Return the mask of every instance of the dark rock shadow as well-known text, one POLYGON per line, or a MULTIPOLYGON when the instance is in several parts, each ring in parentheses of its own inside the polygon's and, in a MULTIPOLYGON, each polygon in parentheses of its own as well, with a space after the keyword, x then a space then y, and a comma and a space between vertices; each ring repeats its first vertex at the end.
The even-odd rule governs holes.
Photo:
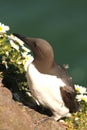
MULTIPOLYGON (((26 106, 32 109, 33 109, 38 112, 42 114, 44 114, 50 116, 52 115, 51 111, 48 109, 40 105, 41 106, 38 106, 34 99, 30 96, 28 94, 27 95, 25 91, 22 91, 18 94, 20 94, 21 102, 22 103, 26 106)), ((13 98, 15 99, 14 96, 13 98)))

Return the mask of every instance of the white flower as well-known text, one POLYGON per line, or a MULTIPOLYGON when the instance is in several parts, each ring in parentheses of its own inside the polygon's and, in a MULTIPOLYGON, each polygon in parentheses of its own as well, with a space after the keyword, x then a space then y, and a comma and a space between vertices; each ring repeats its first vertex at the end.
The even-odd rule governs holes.
POLYGON ((13 40, 10 40, 11 47, 12 47, 18 51, 19 51, 19 46, 14 43, 13 40))
POLYGON ((12 41, 16 42, 21 46, 25 45, 24 44, 24 42, 15 36, 11 34, 12 35, 8 36, 9 40, 14 40, 12 41))
POLYGON ((83 94, 87 93, 86 90, 86 88, 78 85, 75 85, 75 88, 78 93, 83 94))
POLYGON ((30 52, 30 51, 27 47, 23 46, 22 49, 26 52, 30 52))
POLYGON ((19 64, 19 65, 23 63, 20 61, 18 61, 17 64, 19 64))
POLYGON ((8 68, 7 61, 3 60, 2 62, 3 66, 4 64, 7 70, 8 68))
POLYGON ((0 33, 6 33, 7 30, 8 32, 10 28, 8 28, 10 27, 1 23, 0 24, 0 33))
POLYGON ((80 103, 81 99, 82 101, 83 95, 77 95, 76 98, 80 103))
POLYGON ((76 98, 78 101, 82 101, 82 100, 86 102, 87 102, 87 95, 84 95, 80 94, 82 95, 77 95, 76 98))
POLYGON ((24 58, 23 63, 25 71, 27 71, 27 69, 28 65, 32 62, 34 58, 30 55, 26 55, 25 60, 24 58))
POLYGON ((77 117, 75 117, 75 121, 78 121, 80 119, 77 117))
POLYGON ((86 102, 87 102, 87 95, 83 95, 82 100, 86 102))
POLYGON ((75 85, 75 88, 78 93, 77 94, 76 98, 80 103, 80 101, 84 101, 87 102, 87 95, 84 94, 87 94, 86 89, 87 91, 86 87, 78 86, 80 85, 75 85))
POLYGON ((21 52, 22 56, 25 57, 26 57, 28 53, 26 52, 21 52))
POLYGON ((7 51, 5 52, 6 56, 9 56, 9 52, 7 51))

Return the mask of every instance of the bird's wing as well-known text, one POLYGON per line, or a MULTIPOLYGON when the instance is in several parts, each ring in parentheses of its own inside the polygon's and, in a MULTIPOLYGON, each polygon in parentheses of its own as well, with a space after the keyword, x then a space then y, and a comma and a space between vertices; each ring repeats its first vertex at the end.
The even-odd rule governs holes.
POLYGON ((55 64, 54 64, 52 73, 53 75, 55 71, 55 75, 59 78, 61 78, 61 79, 65 84, 65 86, 64 87, 60 87, 60 91, 61 91, 62 98, 67 108, 68 107, 71 113, 72 112, 76 112, 79 108, 78 102, 76 100, 76 93, 74 85, 71 78, 68 74, 65 68, 59 65, 55 64))
POLYGON ((76 100, 76 91, 75 93, 74 89, 71 88, 73 87, 65 86, 63 87, 60 88, 60 89, 63 100, 66 106, 67 107, 68 107, 71 113, 74 112, 78 111, 79 109, 79 105, 77 101, 76 100))

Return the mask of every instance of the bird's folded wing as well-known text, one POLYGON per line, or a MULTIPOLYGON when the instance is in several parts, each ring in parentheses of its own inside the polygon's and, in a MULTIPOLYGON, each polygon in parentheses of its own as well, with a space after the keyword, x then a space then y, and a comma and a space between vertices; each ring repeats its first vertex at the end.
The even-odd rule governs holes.
POLYGON ((77 109, 76 107, 77 107, 76 103, 76 99, 75 96, 76 98, 76 93, 74 89, 72 88, 74 87, 66 86, 65 87, 61 87, 60 89, 63 100, 65 104, 65 106, 69 108, 70 112, 74 112, 78 110, 77 109))

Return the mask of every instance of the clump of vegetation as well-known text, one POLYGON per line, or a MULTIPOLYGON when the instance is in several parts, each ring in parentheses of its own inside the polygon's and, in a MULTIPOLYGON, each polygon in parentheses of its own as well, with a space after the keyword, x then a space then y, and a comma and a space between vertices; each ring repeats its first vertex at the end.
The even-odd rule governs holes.
POLYGON ((81 107, 81 111, 79 112, 73 113, 71 117, 66 119, 65 119, 67 127, 67 130, 86 130, 87 128, 87 97, 86 93, 87 95, 87 91, 86 87, 78 86, 80 85, 75 85, 75 88, 77 92, 77 96, 76 97, 78 101, 79 102, 81 107))
POLYGON ((31 61, 32 63, 33 58, 30 53, 30 51, 24 43, 24 42, 19 39, 13 35, 11 34, 7 34, 7 30, 8 31, 10 30, 9 26, 3 25, 5 24, 0 23, 0 76, 3 77, 3 81, 5 84, 5 85, 9 87, 10 85, 10 89, 15 88, 15 90, 18 89, 26 89, 27 85, 27 84, 26 80, 25 75, 27 68, 28 65, 31 61))
MULTIPOLYGON (((20 90, 21 91, 27 91, 27 83, 25 75, 27 70, 28 64, 33 61, 33 56, 32 58, 29 48, 24 44, 25 43, 13 35, 11 34, 7 34, 7 31, 9 31, 10 27, 5 25, 1 23, 0 24, 0 76, 1 78, 2 76, 4 84, 12 90, 10 91, 14 91, 16 92, 20 90)), ((86 87, 78 86, 80 85, 75 85, 75 88, 77 92, 76 100, 77 99, 81 106, 81 111, 76 113, 73 113, 71 117, 70 118, 66 118, 65 120, 67 128, 67 130, 86 130, 87 128, 87 94, 86 96, 87 92, 86 87)))

